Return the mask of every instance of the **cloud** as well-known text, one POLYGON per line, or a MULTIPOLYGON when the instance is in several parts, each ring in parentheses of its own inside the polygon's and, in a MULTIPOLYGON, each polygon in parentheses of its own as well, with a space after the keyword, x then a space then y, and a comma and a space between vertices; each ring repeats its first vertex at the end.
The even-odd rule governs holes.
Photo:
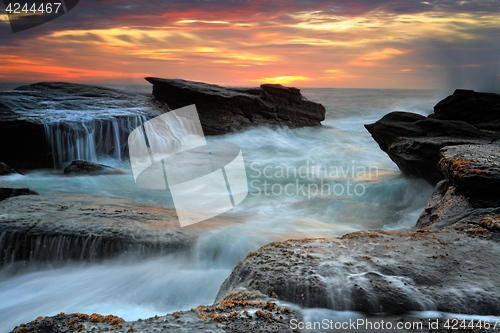
POLYGON ((7 60, 0 64, 0 70, 13 80, 16 75, 41 80, 70 77, 69 70, 74 69, 72 80, 92 80, 92 74, 96 81, 141 80, 141 75, 176 77, 223 84, 247 85, 260 80, 296 82, 305 85, 332 86, 429 87, 429 81, 438 86, 441 81, 471 86, 468 82, 493 81, 498 80, 499 49, 500 15, 494 1, 399 1, 377 0, 338 1, 314 0, 225 0, 203 1, 194 0, 150 1, 89 1, 82 2, 73 10, 59 19, 18 34, 12 34, 6 20, 0 20, 0 52, 7 60), (36 65, 29 63, 34 59, 38 60, 36 65))

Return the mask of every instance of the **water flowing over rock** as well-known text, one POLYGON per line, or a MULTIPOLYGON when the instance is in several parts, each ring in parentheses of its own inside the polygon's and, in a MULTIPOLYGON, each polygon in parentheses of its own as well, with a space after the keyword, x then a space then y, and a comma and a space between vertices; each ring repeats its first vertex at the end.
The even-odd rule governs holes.
POLYGON ((93 176, 100 175, 122 175, 127 173, 115 168, 100 164, 86 161, 79 160, 75 160, 69 165, 64 169, 64 174, 69 175, 89 175, 93 176))
POLYGON ((483 238, 472 240, 470 230, 457 230, 449 228, 428 230, 361 231, 345 235, 340 239, 336 238, 294 240, 272 243, 252 252, 236 266, 231 275, 222 285, 217 297, 217 301, 233 290, 257 290, 273 297, 307 307, 360 311, 369 314, 400 314, 414 310, 435 310, 449 312, 500 315, 500 281, 497 277, 500 258, 497 254, 500 249, 499 243, 483 238))
POLYGON ((19 261, 28 261, 93 260, 119 256, 127 254, 148 255, 187 250, 193 245, 200 232, 197 228, 180 228, 174 210, 123 199, 81 194, 46 194, 37 196, 22 196, 5 200, 0 203, 0 251, 2 255, 0 259, 4 264, 19 261))
POLYGON ((63 167, 72 160, 79 159, 95 161, 98 155, 107 155, 119 158, 128 155, 127 142, 128 134, 146 120, 161 114, 168 110, 163 104, 157 101, 150 95, 123 91, 101 87, 61 82, 43 82, 19 87, 14 90, 0 92, 0 140, 3 144, 2 149, 2 160, 15 168, 30 168, 63 167))
POLYGON ((380 147, 398 166, 403 173, 421 177, 434 184, 444 178, 437 165, 441 158, 439 154, 440 149, 447 146, 470 144, 488 144, 500 138, 500 129, 492 125, 500 121, 500 95, 487 93, 478 93, 471 91, 458 90, 453 94, 434 106, 435 112, 427 117, 409 112, 391 112, 378 121, 365 126, 380 147), (490 121, 489 125, 482 122, 490 121))
POLYGON ((232 88, 197 82, 187 81, 179 79, 166 79, 147 77, 147 81, 153 84, 153 94, 157 99, 166 103, 172 109, 180 108, 188 105, 195 104, 198 111, 203 129, 205 135, 217 135, 239 130, 254 125, 273 125, 288 126, 292 128, 307 126, 318 126, 325 118, 325 109, 321 104, 309 101, 301 94, 299 89, 286 87, 278 84, 264 84, 259 88, 232 88))

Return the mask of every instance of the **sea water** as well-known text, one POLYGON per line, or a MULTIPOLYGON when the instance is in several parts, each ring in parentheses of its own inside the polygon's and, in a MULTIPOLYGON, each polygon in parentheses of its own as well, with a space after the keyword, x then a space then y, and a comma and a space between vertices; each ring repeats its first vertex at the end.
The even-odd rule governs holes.
MULTIPOLYGON (((326 108, 326 118, 322 126, 295 129, 283 128, 256 127, 241 132, 208 138, 209 141, 230 141, 240 146, 246 166, 249 189, 248 197, 226 215, 233 223, 207 231, 199 238, 192 254, 174 254, 146 259, 125 258, 103 262, 69 263, 53 267, 49 264, 5 267, 0 271, 0 333, 8 332, 16 325, 33 320, 39 316, 51 316, 61 312, 70 313, 74 312, 112 314, 131 321, 212 303, 224 279, 228 277, 233 267, 249 253, 272 241, 310 237, 332 237, 363 229, 390 229, 413 226, 418 216, 430 199, 433 188, 421 179, 405 177, 371 137, 363 125, 374 122, 390 111, 408 111, 427 115, 432 112, 432 106, 444 96, 432 90, 325 89, 303 89, 303 94, 310 100, 322 103, 326 108)), ((173 208, 172 198, 166 190, 163 194, 138 188, 131 174, 130 161, 112 156, 93 156, 93 160, 128 171, 130 175, 85 177, 64 177, 61 170, 23 170, 25 174, 2 177, 2 186, 27 187, 40 193, 85 193, 126 198, 173 208)))

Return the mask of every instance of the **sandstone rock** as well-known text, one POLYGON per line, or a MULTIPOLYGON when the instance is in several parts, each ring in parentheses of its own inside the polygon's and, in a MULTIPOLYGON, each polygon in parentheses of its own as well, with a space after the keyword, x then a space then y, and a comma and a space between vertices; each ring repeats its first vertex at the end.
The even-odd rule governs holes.
POLYGON ((124 333, 149 331, 222 333, 231 332, 264 332, 287 333, 298 333, 299 331, 290 328, 290 322, 293 318, 298 321, 303 321, 299 312, 285 306, 281 306, 267 297, 256 292, 235 292, 216 304, 207 306, 201 305, 189 311, 180 311, 131 322, 127 322, 121 318, 113 315, 87 314, 78 313, 70 314, 61 314, 50 317, 42 317, 21 326, 22 332, 42 332, 61 333, 75 330, 84 329, 94 332, 107 332, 111 331, 124 333))
POLYGON ((441 159, 439 163, 440 170, 459 188, 471 196, 489 199, 498 199, 500 205, 500 144, 491 144, 473 145, 469 144, 442 148, 441 153, 441 159))
POLYGON ((69 165, 64 169, 64 174, 69 175, 88 175, 92 176, 101 175, 122 175, 127 173, 118 169, 104 165, 96 163, 85 161, 79 160, 75 160, 69 165))
POLYGON ((59 260, 94 260, 130 254, 144 255, 185 250, 189 249, 201 232, 199 228, 181 228, 179 224, 174 210, 124 199, 82 194, 45 194, 37 196, 22 196, 5 200, 0 203, 0 261, 5 263, 23 260, 43 261, 48 260, 55 262, 59 260))
POLYGON ((230 88, 198 82, 187 81, 179 79, 166 79, 147 77, 147 81, 153 84, 153 95, 159 100, 168 104, 169 108, 174 109, 180 108, 195 103, 205 135, 218 135, 242 129, 252 125, 282 125, 291 127, 318 126, 325 118, 325 108, 320 104, 309 101, 302 96, 299 89, 286 87, 275 84, 264 84, 259 88, 230 88))

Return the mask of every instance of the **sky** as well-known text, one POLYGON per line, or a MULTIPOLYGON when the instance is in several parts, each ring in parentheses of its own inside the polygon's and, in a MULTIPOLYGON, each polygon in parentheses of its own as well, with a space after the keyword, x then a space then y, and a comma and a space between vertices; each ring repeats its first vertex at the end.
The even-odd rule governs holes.
POLYGON ((29 30, 13 33, 4 7, 0 3, 0 82, 68 81, 81 83, 120 84, 147 84, 143 77, 178 78, 230 86, 257 86, 263 83, 280 83, 284 85, 301 87, 364 88, 464 88, 485 91, 500 91, 500 0, 457 1, 453 0, 426 1, 356 0, 151 0, 147 1, 81 0, 76 7, 59 18, 29 30))

